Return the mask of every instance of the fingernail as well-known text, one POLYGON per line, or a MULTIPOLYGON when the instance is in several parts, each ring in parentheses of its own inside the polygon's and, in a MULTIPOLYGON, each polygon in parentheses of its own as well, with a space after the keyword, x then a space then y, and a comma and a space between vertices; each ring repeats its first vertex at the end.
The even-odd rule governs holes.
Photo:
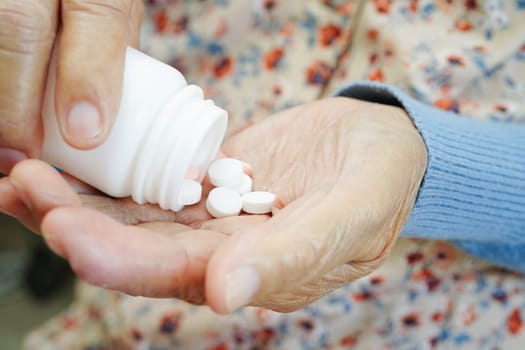
POLYGON ((227 275, 226 280, 226 305, 229 312, 231 312, 249 303, 258 290, 260 285, 260 278, 256 270, 253 266, 242 266, 227 275))
POLYGON ((100 114, 96 106, 88 102, 80 102, 72 107, 67 118, 66 129, 68 136, 74 139, 95 139, 102 131, 102 122, 100 114))
POLYGON ((19 151, 12 149, 0 148, 0 173, 8 174, 15 165, 19 162, 23 160, 27 159, 27 156, 23 153, 19 151))

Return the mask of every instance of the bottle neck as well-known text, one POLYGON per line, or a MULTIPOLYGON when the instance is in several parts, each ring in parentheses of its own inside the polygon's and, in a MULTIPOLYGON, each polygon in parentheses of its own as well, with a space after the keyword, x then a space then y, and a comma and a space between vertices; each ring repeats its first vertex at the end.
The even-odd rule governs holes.
POLYGON ((205 174, 209 164, 216 156, 225 135, 227 123, 227 113, 209 100, 204 99, 202 89, 194 85, 188 85, 173 95, 156 117, 146 136, 138 154, 133 179, 133 187, 132 198, 139 203, 158 203, 162 209, 177 211, 184 207, 179 198, 180 190, 186 173, 191 166, 200 170, 200 182, 205 174))

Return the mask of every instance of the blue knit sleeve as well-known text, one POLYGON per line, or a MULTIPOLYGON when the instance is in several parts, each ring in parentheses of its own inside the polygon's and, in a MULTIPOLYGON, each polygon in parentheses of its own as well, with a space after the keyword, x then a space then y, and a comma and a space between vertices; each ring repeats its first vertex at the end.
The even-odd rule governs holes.
POLYGON ((409 114, 425 142, 428 152, 428 166, 412 213, 402 233, 403 236, 454 241, 459 246, 470 253, 499 265, 525 272, 525 125, 474 120, 426 105, 411 98, 396 88, 388 85, 369 82, 359 82, 339 90, 338 95, 402 107, 409 114))

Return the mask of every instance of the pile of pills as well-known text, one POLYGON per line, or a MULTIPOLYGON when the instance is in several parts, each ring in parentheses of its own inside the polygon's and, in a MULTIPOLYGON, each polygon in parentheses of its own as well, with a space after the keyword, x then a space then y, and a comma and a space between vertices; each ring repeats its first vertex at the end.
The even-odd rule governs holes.
MULTIPOLYGON (((244 172, 244 166, 242 162, 236 159, 230 158, 222 158, 213 162, 208 169, 208 176, 211 183, 215 187, 209 192, 206 202, 206 208, 210 215, 217 218, 239 215, 241 211, 250 214, 266 214, 270 213, 277 197, 269 192, 258 191, 252 192, 253 181, 249 175, 244 172)), ((187 175, 180 192, 180 201, 185 205, 190 205, 198 203, 201 199, 202 193, 202 188, 200 184, 193 179, 190 171, 187 175)))

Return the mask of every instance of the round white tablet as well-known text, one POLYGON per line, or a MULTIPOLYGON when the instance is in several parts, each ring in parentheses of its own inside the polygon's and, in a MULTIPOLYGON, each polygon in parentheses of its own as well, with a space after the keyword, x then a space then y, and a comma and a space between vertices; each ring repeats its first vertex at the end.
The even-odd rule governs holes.
POLYGON ((242 196, 243 204, 242 208, 244 212, 251 214, 265 214, 270 213, 276 199, 276 197, 273 193, 260 191, 246 193, 242 196))
POLYGON ((179 202, 183 205, 192 205, 197 203, 201 200, 202 194, 202 188, 201 184, 192 180, 184 179, 179 194, 179 202))
POLYGON ((252 191, 253 181, 251 177, 246 174, 243 174, 242 181, 242 183, 238 186, 234 189, 236 189, 238 193, 242 195, 252 191))
POLYGON ((211 190, 209 194, 206 203, 206 208, 210 215, 216 218, 220 218, 225 217, 238 215, 242 208, 243 202, 240 194, 235 190, 229 188, 223 187, 218 187, 211 190))
POLYGON ((235 188, 242 183, 244 173, 243 168, 243 163, 239 160, 231 158, 223 158, 215 161, 209 166, 208 170, 208 174, 211 182, 214 186, 219 187, 224 187, 235 188))

